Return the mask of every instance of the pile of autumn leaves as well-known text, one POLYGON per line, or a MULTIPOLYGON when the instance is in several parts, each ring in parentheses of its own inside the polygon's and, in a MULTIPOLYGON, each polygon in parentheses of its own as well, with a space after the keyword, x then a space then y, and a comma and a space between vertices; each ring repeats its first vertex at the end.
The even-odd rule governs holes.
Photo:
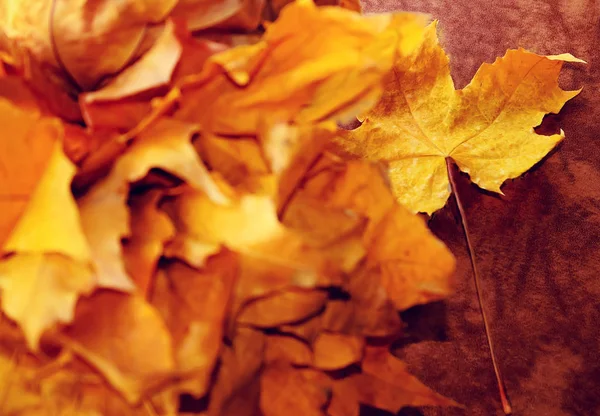
MULTIPOLYGON (((222 31, 240 24, 228 9, 236 2, 202 2, 205 14, 188 14, 188 27, 197 30, 216 24, 218 29, 191 36, 178 12, 156 24, 149 18, 143 28, 144 51, 126 66, 116 63, 133 32, 118 25, 141 24, 129 15, 147 1, 128 2, 132 8, 115 15, 115 2, 104 2, 95 10, 61 10, 70 2, 57 2, 50 29, 26 14, 43 13, 19 2, 5 2, 0 73, 1 243, 0 282, 3 315, 0 337, 0 413, 4 415, 127 415, 178 415, 179 396, 207 397, 205 415, 358 415, 360 403, 395 411, 405 405, 452 404, 418 382, 386 348, 402 326, 397 311, 447 295, 454 258, 418 218, 396 203, 380 166, 360 161, 347 161, 325 151, 343 123, 375 104, 382 91, 382 79, 395 61, 419 45, 426 22, 422 16, 396 13, 366 17, 340 7, 318 7, 306 0, 290 4, 262 35, 222 31), (74 32, 84 24, 76 19, 88 19, 86 36, 74 42, 74 32), (214 19, 200 26, 195 20, 199 15, 214 19)), ((233 15, 245 17, 252 2, 245 2, 233 15)))
MULTIPOLYGON (((478 151, 469 144, 506 124, 529 132, 547 111, 556 111, 571 96, 556 94, 556 78, 565 56, 545 59, 518 50, 497 65, 495 77, 516 89, 510 77, 549 77, 548 100, 531 97, 531 111, 493 97, 499 89, 478 81, 480 90, 456 92, 434 26, 422 15, 402 13, 361 16, 357 1, 329 1, 336 7, 318 7, 311 1, 207 0, 61 2, 56 1, 0 1, 0 271, 2 319, 0 326, 0 415, 178 415, 180 396, 203 399, 194 403, 207 415, 302 415, 357 416, 360 403, 395 412, 404 405, 454 405, 418 382, 387 349, 401 328, 398 311, 448 295, 454 262, 450 253, 398 199, 415 211, 431 212, 443 206, 449 194, 444 159, 451 156, 481 187, 497 186, 532 165, 536 156, 498 168, 501 157, 477 166, 478 151), (371 118, 351 134, 336 127, 371 109, 371 118), (489 86, 489 108, 472 97, 489 86), (472 124, 447 123, 449 111, 472 124), (473 118, 463 116, 475 102, 480 110, 473 118), (509 116, 483 116, 508 108, 509 116)), ((563 135, 541 144, 524 134, 503 140, 514 150, 519 140, 543 156, 563 135)), ((502 152, 501 145, 493 144, 491 152, 502 152)), ((521 92, 504 94, 521 100, 521 92)))

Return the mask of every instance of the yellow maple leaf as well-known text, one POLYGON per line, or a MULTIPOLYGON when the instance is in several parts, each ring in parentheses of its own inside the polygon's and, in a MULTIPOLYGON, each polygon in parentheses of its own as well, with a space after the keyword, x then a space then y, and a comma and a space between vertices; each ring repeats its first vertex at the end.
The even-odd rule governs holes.
POLYGON ((521 175, 547 154, 564 137, 563 133, 547 136, 538 135, 532 129, 540 124, 545 114, 558 112, 566 101, 577 95, 580 91, 564 91, 558 87, 557 79, 563 62, 584 62, 568 54, 541 56, 522 50, 509 50, 505 56, 492 64, 483 64, 467 87, 456 91, 450 73, 448 58, 437 40, 435 22, 428 27, 421 46, 408 59, 399 57, 385 81, 385 94, 376 106, 366 115, 363 125, 338 140, 337 144, 342 152, 367 159, 387 162, 394 192, 399 201, 414 211, 431 213, 444 206, 450 192, 445 158, 451 158, 481 188, 498 193, 503 182, 521 175))
POLYGON ((24 332, 29 348, 37 351, 40 338, 43 332, 57 322, 68 323, 72 321, 76 303, 80 295, 89 294, 95 286, 94 274, 91 269, 80 263, 59 254, 51 254, 34 253, 30 254, 17 254, 0 262, 0 287, 2 291, 2 308, 6 315, 17 322, 24 332))
POLYGON ((63 153, 60 142, 54 141, 53 150, 45 170, 28 202, 27 207, 4 245, 4 252, 14 255, 0 260, 0 287, 2 291, 2 310, 22 327, 30 348, 37 349, 40 337, 44 331, 57 322, 69 323, 72 319, 75 304, 80 295, 89 293, 95 285, 95 279, 89 265, 91 254, 81 225, 77 206, 70 190, 70 183, 76 169, 63 153))

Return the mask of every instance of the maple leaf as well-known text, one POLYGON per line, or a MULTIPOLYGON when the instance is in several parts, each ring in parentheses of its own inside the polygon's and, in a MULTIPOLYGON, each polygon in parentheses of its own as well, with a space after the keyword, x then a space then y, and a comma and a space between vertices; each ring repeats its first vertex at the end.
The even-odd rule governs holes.
MULTIPOLYGON (((136 95, 142 92, 163 86, 168 84, 182 53, 182 47, 175 33, 175 24, 171 21, 167 21, 161 33, 148 51, 135 63, 122 71, 108 83, 98 90, 84 94, 80 98, 83 104, 84 115, 89 112, 88 106, 96 102, 112 101, 136 95)), ((90 116, 87 114, 86 120, 90 125, 90 116)))
POLYGON ((385 162, 389 165, 389 174, 395 194, 399 201, 413 211, 431 213, 443 207, 450 193, 446 162, 447 157, 454 160, 462 171, 468 173, 474 183, 486 190, 501 193, 500 186, 508 179, 517 177, 533 166, 564 138, 563 133, 547 136, 538 135, 532 129, 540 124, 545 114, 558 112, 566 101, 577 95, 579 91, 564 91, 558 87, 557 79, 563 62, 584 62, 568 54, 549 56, 540 56, 521 49, 511 50, 492 64, 483 64, 466 88, 456 91, 450 73, 448 58, 437 40, 435 22, 428 27, 421 46, 408 58, 399 58, 385 80, 385 94, 376 106, 365 116, 363 124, 357 129, 349 132, 337 141, 338 149, 347 154, 385 162))
MULTIPOLYGON (((2 308, 8 316, 18 322, 23 329, 30 348, 37 349, 41 333, 57 322, 69 323, 73 318, 73 311, 79 295, 89 293, 95 286, 96 281, 89 266, 91 255, 81 224, 76 204, 70 190, 70 183, 76 169, 65 156, 58 141, 54 141, 51 155, 44 172, 30 198, 26 208, 3 247, 3 252, 14 255, 0 260, 0 287, 3 291, 2 308)), ((41 135, 42 140, 49 136, 41 135)))
POLYGON ((95 286, 94 274, 89 267, 58 254, 27 253, 14 255, 0 262, 0 287, 2 291, 2 308, 6 315, 17 322, 23 330, 30 349, 37 350, 42 333, 56 323, 69 323, 73 320, 75 307, 80 295, 89 294, 95 286))

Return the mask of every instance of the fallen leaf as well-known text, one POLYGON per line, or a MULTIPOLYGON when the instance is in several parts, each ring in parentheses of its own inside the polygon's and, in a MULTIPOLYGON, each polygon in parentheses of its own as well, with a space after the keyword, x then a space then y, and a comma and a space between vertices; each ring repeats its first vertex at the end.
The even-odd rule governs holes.
POLYGON ((274 293, 264 297, 251 300, 244 305, 239 312, 236 319, 239 323, 263 328, 274 327, 289 323, 303 320, 317 313, 324 308, 327 298, 327 293, 314 290, 289 289, 281 292, 274 293))
POLYGON ((469 174, 473 182, 485 190, 501 193, 500 186, 508 179, 518 177, 550 152, 564 137, 563 133, 547 136, 537 135, 533 129, 540 124, 545 113, 558 113, 566 101, 577 95, 579 91, 563 91, 556 82, 563 62, 584 62, 568 54, 553 56, 540 56, 522 49, 511 50, 492 64, 483 64, 477 72, 468 86, 461 90, 455 90, 450 73, 449 59, 438 43, 435 23, 430 25, 421 45, 410 58, 399 57, 385 82, 385 93, 375 108, 368 113, 360 127, 340 138, 337 143, 342 152, 370 160, 383 161, 389 165, 389 174, 396 197, 412 211, 431 213, 443 207, 450 193, 446 159, 453 159, 461 170, 469 174))
POLYGON ((278 416, 284 414, 288 414, 292 416, 325 416, 325 408, 328 402, 329 396, 328 390, 317 383, 313 383, 309 376, 311 370, 298 370, 289 365, 275 363, 266 367, 261 377, 261 389, 260 406, 264 416, 278 416))
MULTIPOLYGON (((315 4, 322 6, 337 6, 358 12, 361 12, 362 8, 359 0, 315 0, 315 4)), ((284 7, 293 2, 295 0, 268 0, 268 2, 272 11, 275 15, 278 15, 284 7)))
POLYGON ((171 377, 175 369, 172 341, 168 331, 161 317, 156 310, 139 296, 109 291, 97 291, 91 297, 81 300, 77 306, 73 323, 59 336, 59 340, 68 348, 98 370, 125 398, 129 403, 136 404, 144 394, 163 383, 171 377))
POLYGON ((250 328, 238 328, 233 336, 231 346, 226 346, 221 355, 221 364, 210 396, 210 400, 207 412, 207 416, 255 416, 258 412, 260 389, 259 378, 263 363, 265 344, 265 335, 250 328))
POLYGON ((79 297, 90 293, 95 286, 95 277, 91 269, 85 265, 59 254, 27 253, 23 254, 19 253, 0 261, 0 287, 2 291, 2 308, 6 315, 17 322, 24 332, 29 348, 37 351, 42 333, 57 323, 70 323, 73 319, 75 306, 79 297))
POLYGON ((212 170, 217 172, 233 187, 242 192, 255 193, 260 193, 260 186, 258 178, 263 178, 271 173, 262 153, 262 149, 257 139, 250 137, 238 137, 232 139, 205 133, 196 140, 194 144, 202 159, 212 170))
POLYGON ((163 317, 169 329, 174 344, 177 369, 183 381, 178 385, 178 390, 200 397, 207 393, 210 386, 211 376, 222 346, 222 341, 230 305, 231 295, 237 273, 235 254, 225 252, 210 258, 201 272, 181 263, 175 263, 169 266, 156 278, 151 301, 163 317))
POLYGON ((362 236, 363 243, 367 252, 367 270, 374 269, 381 273, 381 283, 398 309, 404 310, 412 306, 442 298, 451 292, 451 282, 448 277, 453 273, 455 261, 448 249, 432 235, 421 218, 417 217, 395 202, 381 170, 375 165, 360 161, 351 161, 346 163, 328 162, 322 166, 316 166, 310 174, 310 180, 305 181, 304 189, 299 195, 314 199, 325 206, 335 209, 349 209, 369 220, 362 236))
POLYGON ((357 336, 325 332, 321 332, 313 342, 314 360, 314 367, 324 370, 338 370, 361 361, 365 344, 364 338, 357 336))
POLYGON ((284 362, 299 366, 306 366, 311 365, 313 360, 312 352, 309 344, 295 337, 286 335, 270 335, 266 337, 265 356, 265 363, 284 362))
POLYGON ((163 193, 159 191, 151 191, 144 194, 131 197, 129 204, 131 208, 130 221, 131 234, 123 244, 123 258, 126 271, 136 285, 139 292, 143 295, 147 294, 156 270, 158 262, 164 250, 166 243, 173 237, 175 230, 173 225, 167 215, 158 209, 157 205, 163 193))
POLYGON ((53 150, 44 172, 31 196, 27 206, 4 246, 4 252, 31 253, 60 253, 77 261, 86 262, 90 260, 90 251, 82 228, 76 203, 70 189, 70 184, 75 172, 75 167, 66 157, 61 148, 61 143, 56 141, 53 146, 53 150))
POLYGON ((143 42, 149 26, 163 20, 175 4, 175 0, 164 1, 148 0, 130 0, 117 4, 107 1, 83 5, 73 1, 56 3, 50 15, 37 17, 51 19, 48 33, 55 48, 56 59, 84 90, 90 89, 104 76, 122 70, 141 51, 137 50, 143 42))
POLYGON ((148 397, 141 405, 132 407, 116 392, 108 386, 104 380, 89 367, 67 354, 62 354, 51 360, 41 360, 24 353, 9 355, 4 350, 0 356, 0 386, 3 392, 0 409, 3 415, 38 415, 49 416, 59 414, 75 414, 87 416, 127 414, 137 416, 148 415, 148 407, 159 414, 169 416, 176 416, 177 397, 171 393, 165 392, 148 397))
MULTIPOLYGON (((111 114, 94 114, 103 110, 109 113, 118 109, 120 113, 123 109, 122 105, 116 108, 106 104, 161 87, 166 87, 170 81, 175 68, 181 57, 182 47, 175 33, 175 24, 169 20, 165 25, 160 35, 149 50, 136 62, 121 72, 100 89, 81 95, 80 100, 86 123, 90 126, 113 126, 120 127, 125 126, 131 128, 135 127, 135 123, 115 123, 99 122, 95 120, 102 117, 109 118, 111 114)), ((114 116, 120 121, 121 114, 114 116)), ((141 106, 134 104, 134 108, 141 106)), ((149 108, 143 108, 148 112, 149 108)))
POLYGON ((362 371, 344 378, 334 381, 333 388, 333 398, 327 412, 332 416, 357 416, 358 404, 364 404, 395 413, 405 406, 458 406, 455 402, 434 392, 420 382, 406 370, 406 364, 390 354, 387 348, 377 347, 366 347, 365 356, 362 362, 362 371))
POLYGON ((0 118, 4 133, 0 137, 1 154, 0 185, 0 206, 2 214, 0 221, 0 247, 2 247, 22 214, 27 209, 27 205, 55 151, 55 145, 61 137, 61 128, 57 120, 42 117, 39 113, 20 108, 5 99, 0 98, 0 118))

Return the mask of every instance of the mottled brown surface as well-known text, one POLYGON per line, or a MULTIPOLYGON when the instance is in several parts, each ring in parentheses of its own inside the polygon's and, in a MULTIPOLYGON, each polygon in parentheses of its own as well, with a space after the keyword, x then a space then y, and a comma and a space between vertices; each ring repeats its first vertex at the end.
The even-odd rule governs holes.
MULTIPOLYGON (((561 114, 553 119, 566 131, 567 139, 558 149, 528 174, 506 184, 503 189, 506 195, 500 198, 483 193, 462 176, 459 188, 466 208, 481 269, 483 289, 499 357, 516 415, 537 416, 600 415, 600 148, 600 0, 365 0, 365 11, 410 10, 428 12, 440 21, 442 40, 451 57, 453 74, 458 88, 465 85, 482 62, 491 62, 508 48, 522 47, 543 54, 569 52, 589 62, 588 67, 566 64, 560 84, 568 90, 584 86, 584 91, 564 108, 561 114)), ((452 207, 447 206, 432 219, 431 227, 449 246, 458 258, 457 293, 449 301, 407 312, 404 317, 409 324, 409 332, 419 332, 425 341, 418 343, 408 335, 399 353, 407 360, 414 373, 436 390, 466 405, 468 410, 448 409, 403 410, 402 415, 502 415, 493 373, 487 350, 463 236, 452 207)))

